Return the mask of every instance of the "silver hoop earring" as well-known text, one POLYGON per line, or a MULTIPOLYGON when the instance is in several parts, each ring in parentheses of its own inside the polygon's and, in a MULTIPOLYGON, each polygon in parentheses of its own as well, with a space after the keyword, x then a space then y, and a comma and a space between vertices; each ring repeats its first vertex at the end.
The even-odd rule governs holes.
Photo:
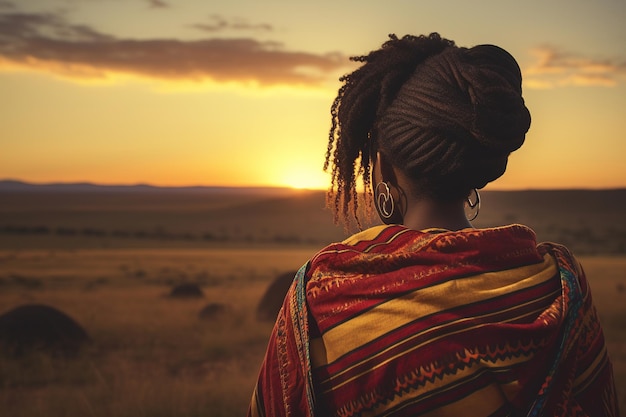
POLYGON ((473 188, 473 192, 475 195, 474 201, 471 200, 470 196, 466 197, 466 202, 468 207, 471 211, 470 213, 470 217, 466 217, 468 221, 472 221, 476 219, 478 216, 480 209, 480 196, 477 189, 473 188))
POLYGON ((395 207, 394 200, 389 187, 387 183, 382 181, 377 184, 375 191, 376 206, 379 214, 383 219, 390 219, 393 215, 395 207), (382 186, 382 192, 380 191, 382 186))

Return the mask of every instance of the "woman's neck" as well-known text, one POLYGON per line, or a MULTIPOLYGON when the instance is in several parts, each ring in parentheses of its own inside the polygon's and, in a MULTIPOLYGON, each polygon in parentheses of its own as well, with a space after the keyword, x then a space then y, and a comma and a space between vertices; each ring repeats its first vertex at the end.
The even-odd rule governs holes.
POLYGON ((445 202, 436 201, 430 198, 423 198, 417 199, 408 197, 403 218, 403 225, 414 230, 422 230, 432 228, 440 228, 450 230, 459 230, 473 227, 466 217, 463 201, 445 202))
POLYGON ((414 183, 400 170, 385 162, 382 154, 377 153, 377 162, 373 168, 372 183, 376 184, 384 178, 392 183, 393 195, 402 216, 402 225, 414 230, 422 230, 432 228, 440 228, 450 230, 459 230, 472 227, 465 214, 465 199, 460 199, 447 202, 443 202, 428 195, 417 191, 414 183))

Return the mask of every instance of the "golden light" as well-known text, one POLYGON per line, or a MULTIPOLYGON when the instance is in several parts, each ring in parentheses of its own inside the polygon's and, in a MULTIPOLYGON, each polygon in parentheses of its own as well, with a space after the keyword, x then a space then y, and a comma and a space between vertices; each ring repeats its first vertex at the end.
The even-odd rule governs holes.
POLYGON ((323 190, 327 189, 330 183, 330 175, 319 170, 313 171, 309 171, 303 168, 304 169, 290 171, 287 176, 283 178, 282 185, 292 188, 297 189, 323 190))

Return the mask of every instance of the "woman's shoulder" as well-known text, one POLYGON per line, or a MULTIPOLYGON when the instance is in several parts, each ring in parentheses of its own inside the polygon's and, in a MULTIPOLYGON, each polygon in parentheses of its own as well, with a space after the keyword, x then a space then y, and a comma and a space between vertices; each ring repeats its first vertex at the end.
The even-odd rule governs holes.
POLYGON ((340 242, 341 244, 352 246, 358 245, 357 244, 362 241, 371 241, 376 239, 383 231, 392 226, 384 225, 377 225, 379 226, 374 226, 356 233, 340 242))
POLYGON ((414 236, 415 233, 422 233, 407 228, 401 225, 377 225, 358 232, 339 242, 335 242, 330 244, 318 251, 314 258, 334 253, 355 252, 377 252, 381 250, 391 251, 397 247, 402 242, 414 236))
POLYGON ((557 262, 561 268, 565 268, 578 275, 583 275, 582 268, 578 260, 570 249, 562 244, 548 241, 539 243, 537 246, 539 253, 551 255, 557 262))
POLYGON ((388 261, 397 258, 400 263, 414 262, 430 264, 436 262, 473 262, 498 259, 510 260, 517 259, 523 262, 535 262, 543 258, 538 255, 536 235, 530 228, 517 224, 505 226, 479 229, 470 228, 456 231, 434 228, 423 230, 414 230, 401 225, 379 225, 359 232, 342 241, 328 245, 316 253, 310 260, 314 270, 321 268, 341 271, 364 264, 370 265, 388 261))
POLYGON ((401 225, 377 225, 356 233, 341 241, 332 243, 318 251, 316 256, 338 251, 377 252, 382 250, 391 251, 409 243, 413 250, 416 242, 421 246, 425 243, 434 241, 458 243, 460 241, 470 241, 476 244, 507 242, 536 246, 537 242, 535 233, 530 227, 520 224, 509 224, 511 225, 481 228, 470 228, 459 230, 449 230, 435 227, 422 230, 414 230, 401 225))

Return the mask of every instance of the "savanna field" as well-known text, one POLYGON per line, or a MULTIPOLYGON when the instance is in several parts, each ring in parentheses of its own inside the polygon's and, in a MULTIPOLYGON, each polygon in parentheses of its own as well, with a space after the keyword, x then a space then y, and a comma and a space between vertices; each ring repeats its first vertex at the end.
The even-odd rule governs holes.
MULTIPOLYGON (((333 225, 331 213, 324 209, 324 192, 271 189, 193 189, 179 190, 145 189, 28 189, 6 186, 0 189, 0 341, 7 336, 5 314, 21 306, 48 306, 64 313, 85 333, 86 340, 71 352, 48 349, 17 352, 5 347, 0 355, 0 416, 22 417, 97 416, 125 417, 158 416, 244 416, 272 326, 271 317, 284 289, 274 290, 274 300, 263 297, 280 275, 294 271, 322 246, 347 236, 345 229, 333 225)), ((519 222, 533 227, 540 239, 566 243, 580 259, 590 281, 616 375, 621 410, 626 410, 626 226, 623 220, 626 190, 554 191, 484 192, 481 213, 474 226, 485 227, 519 222)))

